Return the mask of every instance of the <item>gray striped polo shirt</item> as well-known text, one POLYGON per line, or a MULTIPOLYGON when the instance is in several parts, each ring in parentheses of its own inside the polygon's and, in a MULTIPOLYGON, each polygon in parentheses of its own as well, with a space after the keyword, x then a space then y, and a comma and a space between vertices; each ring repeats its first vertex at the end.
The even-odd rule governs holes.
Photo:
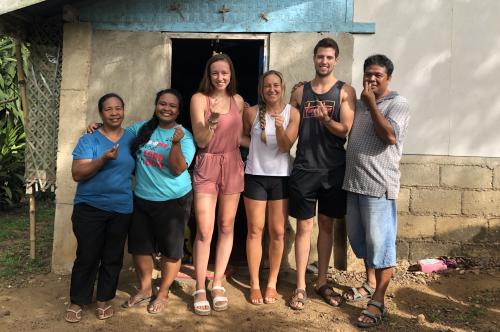
POLYGON ((361 101, 357 100, 354 122, 349 136, 346 157, 346 168, 343 186, 344 190, 360 194, 376 197, 387 195, 387 199, 397 199, 400 186, 400 178, 399 163, 402 155, 403 143, 407 130, 410 115, 408 101, 396 92, 391 91, 389 95, 377 100, 377 107, 394 127, 397 142, 394 146, 386 144, 377 136, 368 107, 361 101))

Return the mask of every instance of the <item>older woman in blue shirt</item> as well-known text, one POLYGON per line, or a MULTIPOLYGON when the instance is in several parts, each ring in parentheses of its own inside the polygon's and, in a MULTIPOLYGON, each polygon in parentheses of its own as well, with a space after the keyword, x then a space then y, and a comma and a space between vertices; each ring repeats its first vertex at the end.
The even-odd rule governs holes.
POLYGON ((97 318, 102 319, 110 318, 113 314, 113 310, 109 302, 115 297, 120 271, 122 267, 124 246, 133 209, 132 188, 132 174, 135 164, 129 148, 135 136, 121 127, 124 117, 124 103, 122 97, 110 92, 99 99, 98 106, 103 125, 100 129, 82 136, 73 152, 72 177, 78 183, 75 197, 72 217, 73 231, 77 240, 76 258, 72 270, 70 293, 70 302, 65 318, 67 322, 75 323, 80 321, 83 305, 91 303, 97 274, 97 318))

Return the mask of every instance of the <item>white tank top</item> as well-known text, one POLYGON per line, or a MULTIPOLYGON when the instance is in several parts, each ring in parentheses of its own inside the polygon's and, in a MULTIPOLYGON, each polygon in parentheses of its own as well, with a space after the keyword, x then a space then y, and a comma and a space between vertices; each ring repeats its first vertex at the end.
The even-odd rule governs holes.
MULTIPOLYGON (((265 113, 266 125, 265 131, 267 144, 261 141, 261 131, 259 121, 259 113, 258 111, 253 122, 250 134, 251 138, 245 172, 246 174, 270 176, 289 176, 291 171, 291 160, 289 152, 281 152, 277 144, 275 121, 269 114, 265 113)), ((289 123, 291 105, 287 104, 281 113, 284 119, 283 127, 286 129, 289 123)))

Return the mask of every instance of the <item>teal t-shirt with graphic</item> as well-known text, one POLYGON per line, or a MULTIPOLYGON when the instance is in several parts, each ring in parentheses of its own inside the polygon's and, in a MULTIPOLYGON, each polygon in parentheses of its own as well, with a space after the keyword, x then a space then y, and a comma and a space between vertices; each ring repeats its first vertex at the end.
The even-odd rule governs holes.
MULTIPOLYGON (((134 192, 136 196, 149 201, 164 201, 179 198, 185 195, 192 190, 191 177, 187 170, 177 176, 173 175, 169 169, 168 160, 175 128, 165 129, 157 127, 154 131, 149 141, 143 145, 137 153, 136 170, 136 184, 134 192)), ((182 127, 184 135, 180 142, 181 150, 188 166, 190 165, 194 157, 196 150, 192 134, 189 131, 182 127)), ((141 127, 147 122, 141 121, 127 127, 127 130, 137 136, 141 127)))

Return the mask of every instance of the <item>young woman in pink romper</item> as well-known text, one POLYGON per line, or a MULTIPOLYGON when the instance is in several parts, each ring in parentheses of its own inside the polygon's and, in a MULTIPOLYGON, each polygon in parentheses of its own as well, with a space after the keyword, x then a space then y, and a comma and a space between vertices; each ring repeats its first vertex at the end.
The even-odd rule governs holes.
POLYGON ((196 275, 196 290, 193 294, 194 298, 194 312, 200 315, 209 315, 211 308, 206 296, 205 283, 211 240, 214 228, 216 207, 218 203, 218 237, 216 249, 215 270, 212 291, 212 308, 218 312, 228 308, 228 300, 222 282, 231 252, 233 243, 234 222, 240 196, 244 186, 244 175, 243 164, 239 149, 240 144, 248 147, 248 142, 241 142, 242 128, 242 114, 244 102, 241 96, 236 93, 236 83, 234 67, 229 57, 224 54, 216 54, 208 60, 198 92, 192 96, 190 109, 193 131, 196 143, 200 149, 196 158, 193 179, 194 201, 197 230, 194 245, 194 263, 196 275))

